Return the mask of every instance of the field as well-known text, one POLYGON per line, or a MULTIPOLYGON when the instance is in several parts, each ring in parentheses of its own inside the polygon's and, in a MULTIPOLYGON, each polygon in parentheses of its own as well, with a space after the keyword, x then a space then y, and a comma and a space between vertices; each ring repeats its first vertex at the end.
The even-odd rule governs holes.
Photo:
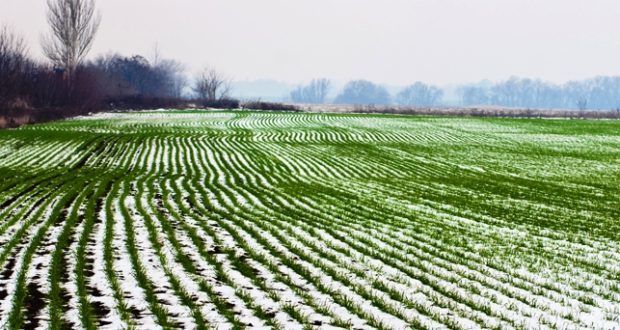
POLYGON ((380 115, 185 111, 170 112, 154 111, 138 113, 112 113, 0 131, 0 329, 135 328, 277 328, 430 329, 453 328, 620 329, 620 121, 413 117, 380 115))

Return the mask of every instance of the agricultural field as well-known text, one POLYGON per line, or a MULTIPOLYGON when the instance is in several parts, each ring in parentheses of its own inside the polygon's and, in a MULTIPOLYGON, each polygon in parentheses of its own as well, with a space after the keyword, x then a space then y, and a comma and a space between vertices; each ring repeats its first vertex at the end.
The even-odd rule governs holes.
POLYGON ((128 328, 145 329, 171 328, 198 329, 278 328, 285 329, 337 328, 358 329, 582 329, 620 329, 620 121, 413 117, 380 115, 194 111, 105 113, 0 132, 0 329, 128 328))

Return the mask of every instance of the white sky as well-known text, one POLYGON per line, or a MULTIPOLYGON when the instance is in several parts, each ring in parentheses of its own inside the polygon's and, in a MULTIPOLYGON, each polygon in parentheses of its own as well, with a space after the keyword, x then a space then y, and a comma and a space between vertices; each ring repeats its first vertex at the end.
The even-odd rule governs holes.
MULTIPOLYGON (((501 80, 513 75, 535 77, 557 82, 600 75, 620 75, 620 1, 612 0, 98 0, 98 7, 103 16, 102 26, 91 56, 114 50, 127 55, 138 53, 149 55, 157 42, 163 56, 174 58, 186 63, 194 71, 207 64, 215 66, 237 80, 272 79, 290 82, 299 82, 323 76, 338 80, 364 78, 383 83, 404 85, 418 80, 440 84, 470 82, 482 79, 501 80)), ((5 23, 27 36, 33 54, 40 56, 39 36, 46 31, 45 0, 0 0, 0 24, 5 23)))

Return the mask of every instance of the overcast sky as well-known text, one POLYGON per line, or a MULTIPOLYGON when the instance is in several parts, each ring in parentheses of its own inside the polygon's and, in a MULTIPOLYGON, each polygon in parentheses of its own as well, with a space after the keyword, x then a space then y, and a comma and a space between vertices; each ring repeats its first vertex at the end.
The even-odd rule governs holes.
MULTIPOLYGON (((274 79, 289 82, 299 82, 323 76, 338 80, 364 78, 387 84, 401 85, 419 80, 440 84, 471 82, 483 79, 502 80, 510 76, 535 77, 556 82, 602 75, 620 75, 620 1, 612 0, 98 0, 98 7, 103 17, 102 25, 91 55, 115 51, 125 54, 152 54, 156 42, 164 56, 174 58, 186 63, 191 71, 212 64, 237 80, 274 79)), ((39 37, 46 29, 44 0, 0 0, 0 23, 8 24, 28 38, 32 54, 40 56, 39 37)))

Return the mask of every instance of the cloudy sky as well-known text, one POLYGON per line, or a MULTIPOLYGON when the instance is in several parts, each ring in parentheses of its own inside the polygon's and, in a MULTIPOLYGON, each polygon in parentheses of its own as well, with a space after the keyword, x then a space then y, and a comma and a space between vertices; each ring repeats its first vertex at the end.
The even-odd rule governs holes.
MULTIPOLYGON (((114 50, 124 54, 152 54, 156 43, 164 56, 184 61, 192 72, 206 65, 215 66, 237 80, 272 79, 294 83, 321 76, 339 80, 364 78, 387 84, 405 84, 419 80, 440 84, 471 82, 483 79, 502 80, 512 75, 534 77, 556 82, 602 75, 620 75, 620 1, 616 0, 98 0, 98 7, 104 19, 92 55, 114 50)), ((45 0, 0 0, 0 24, 7 24, 25 35, 30 42, 31 53, 40 57, 39 38, 46 31, 45 0)))

